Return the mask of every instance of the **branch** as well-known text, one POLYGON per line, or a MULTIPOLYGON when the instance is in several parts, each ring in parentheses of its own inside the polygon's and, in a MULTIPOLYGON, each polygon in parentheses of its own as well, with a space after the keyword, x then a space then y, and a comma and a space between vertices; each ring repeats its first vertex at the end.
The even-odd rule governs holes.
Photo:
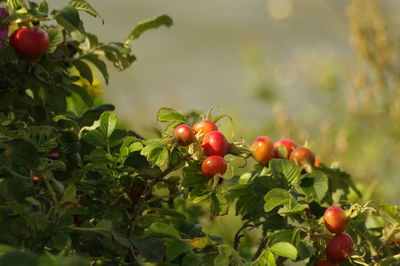
POLYGON ((257 250, 252 259, 252 261, 254 261, 258 259, 258 258, 261 254, 265 248, 266 246, 267 240, 268 239, 264 238, 260 241, 260 243, 257 250))

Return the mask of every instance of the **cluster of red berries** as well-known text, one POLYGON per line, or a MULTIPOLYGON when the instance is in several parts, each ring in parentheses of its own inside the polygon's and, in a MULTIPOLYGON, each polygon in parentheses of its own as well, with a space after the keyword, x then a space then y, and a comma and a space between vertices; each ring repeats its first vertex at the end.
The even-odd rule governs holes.
POLYGON ((215 123, 209 120, 201 120, 191 127, 185 124, 180 125, 175 128, 174 135, 177 139, 179 144, 183 146, 189 146, 196 138, 201 142, 202 150, 207 157, 203 160, 201 168, 202 174, 207 177, 213 177, 216 175, 223 175, 227 169, 227 164, 223 157, 230 151, 230 145, 223 134, 219 131, 215 123))
POLYGON ((300 166, 308 166, 306 165, 315 166, 320 166, 321 161, 318 157, 316 158, 313 152, 309 149, 305 147, 298 147, 296 143, 292 140, 288 139, 282 139, 274 143, 269 137, 265 136, 261 136, 256 138, 251 147, 253 158, 254 156, 255 160, 261 164, 267 164, 272 158, 287 159, 295 163, 300 166))
POLYGON ((326 254, 329 259, 321 259, 316 262, 314 266, 338 266, 338 262, 344 261, 348 259, 350 255, 354 250, 354 246, 352 237, 348 234, 344 232, 347 225, 348 219, 344 210, 338 206, 331 206, 326 209, 323 217, 326 227, 330 232, 336 235, 330 239, 326 247, 326 254))
MULTIPOLYGON (((230 150, 232 145, 228 142, 223 134, 219 131, 215 123, 209 120, 202 120, 197 122, 191 127, 185 124, 181 124, 175 128, 174 135, 180 145, 185 146, 189 146, 196 138, 201 144, 202 150, 207 157, 203 160, 201 169, 204 176, 208 177, 212 177, 216 175, 223 175, 227 169, 227 165, 224 157, 230 150)), ((309 149, 305 147, 298 147, 294 141, 289 139, 282 139, 274 143, 268 136, 258 136, 250 148, 250 152, 256 161, 261 164, 267 164, 273 158, 287 159, 295 163, 300 166, 319 166, 321 162, 320 158, 316 158, 313 152, 309 149)))

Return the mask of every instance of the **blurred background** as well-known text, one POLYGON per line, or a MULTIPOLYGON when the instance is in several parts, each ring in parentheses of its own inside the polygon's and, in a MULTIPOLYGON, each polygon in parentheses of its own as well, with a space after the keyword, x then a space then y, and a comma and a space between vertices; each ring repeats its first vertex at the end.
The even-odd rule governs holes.
MULTIPOLYGON (((400 205, 400 199, 397 194, 400 186, 399 168, 400 164, 400 114, 399 15, 400 7, 395 0, 335 0, 250 0, 246 1, 216 0, 197 1, 193 0, 120 0, 116 1, 92 1, 92 5, 102 14, 105 22, 88 16, 84 18, 87 30, 100 35, 103 41, 122 40, 136 23, 154 16, 167 14, 174 19, 173 27, 149 31, 133 44, 137 61, 127 70, 121 73, 110 67, 110 85, 103 89, 104 101, 117 105, 116 113, 126 125, 144 135, 150 136, 158 108, 166 106, 185 111, 194 109, 206 112, 211 106, 219 106, 217 113, 229 113, 235 121, 235 136, 244 138, 249 142, 258 135, 268 135, 276 140, 285 137, 292 138, 299 144, 308 143, 318 156, 327 164, 338 160, 344 169, 351 173, 367 194, 364 199, 381 199, 400 205)), ((56 0, 55 5, 63 5, 63 0, 56 0)))
MULTIPOLYGON (((104 101, 116 105, 116 112, 125 125, 145 136, 151 136, 158 109, 163 106, 172 107, 184 112, 195 109, 205 112, 212 106, 219 106, 216 112, 230 114, 235 122, 234 128, 236 139, 245 138, 249 144, 258 135, 267 135, 276 140, 280 138, 292 138, 300 145, 307 142, 316 154, 328 165, 338 160, 344 170, 351 173, 364 194, 361 203, 371 199, 382 200, 399 205, 400 169, 400 52, 399 15, 400 7, 397 0, 249 0, 243 1, 221 0, 146 0, 116 0, 112 1, 91 1, 92 5, 103 15, 105 23, 85 15, 87 31, 101 35, 102 41, 123 40, 135 24, 150 17, 167 14, 173 18, 174 26, 169 29, 163 28, 147 32, 134 43, 134 50, 137 60, 127 71, 119 72, 110 67, 110 85, 103 89, 104 101)), ((241 220, 231 211, 228 217, 205 218, 203 225, 207 233, 217 233, 229 241, 233 238, 229 232, 237 231, 241 220)), ((233 129, 225 119, 221 124, 228 134, 233 129)), ((256 238, 248 237, 244 240, 256 242, 256 238)), ((57 0, 54 5, 62 5, 65 1, 57 0)))

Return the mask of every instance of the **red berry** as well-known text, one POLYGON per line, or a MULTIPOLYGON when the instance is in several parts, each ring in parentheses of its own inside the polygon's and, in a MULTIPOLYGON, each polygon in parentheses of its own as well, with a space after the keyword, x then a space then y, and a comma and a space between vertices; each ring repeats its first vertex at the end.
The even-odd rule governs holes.
POLYGON ((204 137, 208 132, 218 130, 218 128, 215 123, 209 120, 202 120, 195 123, 192 128, 196 135, 197 134, 202 134, 204 137))
POLYGON ((34 176, 33 175, 32 180, 34 183, 38 183, 40 180, 40 178, 36 176, 34 176))
POLYGON ((322 162, 320 158, 318 157, 316 157, 315 160, 314 165, 315 167, 319 167, 320 166, 322 162))
POLYGON ((298 165, 302 166, 307 165, 314 165, 315 160, 315 156, 313 152, 309 149, 305 147, 300 147, 293 150, 293 151, 290 156, 290 160, 298 165))
POLYGON ((207 157, 202 163, 201 170, 203 175, 207 177, 212 177, 216 175, 217 174, 223 175, 226 171, 227 169, 227 165, 223 157, 216 155, 212 155, 214 156, 207 157))
POLYGON ((224 135, 221 132, 217 131, 209 131, 204 137, 202 141, 202 147, 203 151, 207 156, 216 155, 222 156, 226 155, 229 151, 230 146, 224 135))
POLYGON ((185 124, 184 124, 177 126, 174 131, 174 137, 178 139, 178 143, 183 146, 187 146, 191 144, 193 142, 194 138, 194 133, 191 127, 185 124))
POLYGON ((40 60, 41 56, 45 54, 49 47, 50 43, 49 37, 46 31, 40 29, 34 28, 25 28, 23 29, 18 29, 14 31, 10 38, 10 43, 16 51, 24 57, 29 61, 33 61, 34 62, 40 60))
POLYGON ((331 238, 326 247, 326 253, 329 259, 330 259, 336 262, 344 261, 348 259, 351 254, 354 250, 353 241, 352 237, 346 233, 340 233, 331 238))
POLYGON ((325 259, 321 259, 317 261, 316 261, 314 265, 315 266, 339 266, 338 263, 325 259))
POLYGON ((296 143, 293 141, 289 139, 282 139, 274 143, 274 158, 288 159, 293 150, 297 147, 296 143))
POLYGON ((341 207, 337 206, 331 206, 326 209, 326 210, 324 214, 324 220, 326 228, 331 232, 336 234, 344 232, 347 224, 347 218, 345 212, 341 207))
POLYGON ((259 163, 264 164, 268 163, 273 156, 274 152, 273 144, 272 140, 268 137, 264 136, 261 136, 257 138, 256 139, 251 146, 252 154, 255 160, 259 163))

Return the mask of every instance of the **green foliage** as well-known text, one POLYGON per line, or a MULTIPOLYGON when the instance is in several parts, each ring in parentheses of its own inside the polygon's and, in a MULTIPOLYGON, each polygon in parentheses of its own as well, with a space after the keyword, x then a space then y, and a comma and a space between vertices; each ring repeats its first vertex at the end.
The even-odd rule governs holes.
MULTIPOLYGON (((50 11, 45 0, 39 4, 13 0, 6 3, 10 15, 6 21, 16 27, 35 25, 47 31, 51 41, 49 51, 37 62, 27 62, 7 43, 0 51, 0 265, 140 265, 146 263, 165 265, 279 265, 288 260, 312 264, 315 260, 325 256, 326 239, 330 237, 321 220, 325 208, 334 203, 344 206, 350 220, 347 231, 357 243, 355 253, 347 263, 377 263, 381 265, 398 260, 399 226, 400 215, 397 206, 375 203, 361 205, 349 202, 348 195, 351 191, 360 194, 348 174, 338 169, 324 166, 302 169, 287 160, 272 159, 268 165, 256 165, 254 170, 228 179, 227 175, 208 178, 202 175, 201 164, 205 156, 201 148, 201 136, 197 136, 193 143, 186 147, 180 146, 172 131, 178 125, 184 123, 192 125, 204 116, 196 112, 185 114, 170 108, 161 108, 157 117, 160 134, 158 138, 146 139, 134 132, 120 127, 112 105, 96 105, 98 96, 93 91, 98 69, 107 84, 109 77, 105 61, 109 61, 120 70, 127 68, 135 60, 129 42, 138 38, 144 31, 162 26, 172 26, 172 20, 164 15, 139 24, 133 30, 125 42, 100 43, 96 36, 86 32, 79 12, 83 11, 99 18, 98 13, 84 0, 73 0, 59 10, 50 11), (232 232, 233 243, 203 231, 199 220, 228 214, 233 207, 243 221, 243 225, 236 234, 232 232), (243 252, 243 236, 253 229, 259 230, 259 246, 249 247, 250 255, 243 252), (52 26, 44 22, 50 20, 52 26)), ((241 142, 242 160, 250 156, 250 148, 241 142)))

